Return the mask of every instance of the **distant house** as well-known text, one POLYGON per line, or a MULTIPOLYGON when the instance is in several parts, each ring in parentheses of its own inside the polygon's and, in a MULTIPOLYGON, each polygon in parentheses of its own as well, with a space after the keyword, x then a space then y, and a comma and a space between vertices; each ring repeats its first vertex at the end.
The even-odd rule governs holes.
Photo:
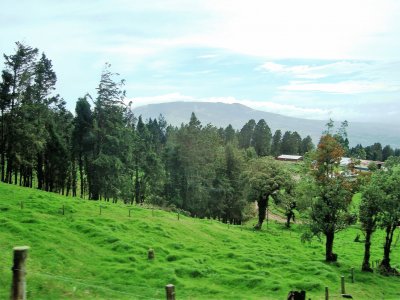
POLYGON ((342 157, 340 162, 340 166, 344 167, 350 165, 348 164, 352 163, 352 158, 346 157, 342 157))
POLYGON ((358 164, 354 165, 354 169, 361 171, 369 171, 369 170, 368 166, 372 163, 376 164, 377 168, 380 169, 383 165, 384 163, 380 161, 366 160, 362 160, 354 159, 346 157, 342 157, 342 158, 340 162, 340 166, 344 166, 343 167, 347 166, 355 161, 358 164))
POLYGON ((355 166, 355 169, 363 171, 367 171, 369 170, 368 166, 372 163, 375 163, 378 169, 382 169, 381 168, 384 164, 385 163, 380 161, 364 160, 360 160, 360 162, 359 164, 355 166))
POLYGON ((295 155, 289 155, 283 154, 281 155, 277 157, 276 156, 276 160, 284 161, 297 162, 301 161, 303 160, 303 156, 295 155))

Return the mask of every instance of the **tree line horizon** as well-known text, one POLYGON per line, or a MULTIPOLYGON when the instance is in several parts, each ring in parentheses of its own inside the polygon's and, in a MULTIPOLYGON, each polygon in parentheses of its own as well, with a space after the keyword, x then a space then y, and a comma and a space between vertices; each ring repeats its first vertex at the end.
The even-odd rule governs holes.
MULTIPOLYGON (((179 128, 170 126, 161 115, 158 119, 149 119, 145 124, 140 115, 137 119, 129 105, 125 105, 124 81, 116 79, 119 75, 110 71, 110 65, 106 64, 101 76, 96 99, 87 94, 76 101, 75 116, 66 109, 66 102, 54 91, 57 78, 50 59, 36 49, 17 41, 14 55, 4 55, 5 64, 0 85, 1 133, 0 147, 1 181, 31 187, 35 181, 38 189, 74 196, 79 195, 93 200, 110 199, 141 203, 147 198, 161 205, 161 196, 168 198, 167 202, 197 215, 202 215, 189 207, 189 194, 203 185, 213 187, 213 194, 220 190, 221 184, 238 186, 230 168, 241 168, 246 159, 271 155, 289 154, 302 155, 315 148, 310 136, 303 138, 296 132, 276 130, 273 135, 265 120, 249 120, 238 132, 230 125, 225 128, 217 128, 211 125, 202 126, 193 112, 188 123, 179 128), (229 183, 216 181, 203 183, 194 173, 202 174, 199 170, 213 162, 214 174, 223 172, 216 169, 217 160, 229 183), (224 150, 226 162, 221 161, 224 150)), ((400 155, 400 149, 393 149, 388 145, 383 148, 379 142, 365 148, 359 145, 350 149, 346 136, 343 144, 346 154, 361 159, 384 160, 393 155, 400 155)), ((209 177, 205 172, 202 177, 209 177)))

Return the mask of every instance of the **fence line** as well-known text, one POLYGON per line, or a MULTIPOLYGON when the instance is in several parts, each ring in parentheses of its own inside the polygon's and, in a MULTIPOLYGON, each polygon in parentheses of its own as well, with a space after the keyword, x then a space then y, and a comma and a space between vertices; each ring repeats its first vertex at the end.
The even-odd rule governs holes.
MULTIPOLYGON (((44 277, 56 280, 73 283, 79 285, 93 288, 98 289, 106 290, 112 292, 114 292, 138 298, 156 300, 160 298, 153 298, 145 296, 142 296, 123 291, 114 288, 118 286, 122 286, 126 288, 127 284, 120 284, 116 283, 110 284, 109 282, 93 281, 85 281, 81 279, 57 275, 48 273, 27 271, 27 275, 29 276, 31 275, 44 277)), ((136 285, 128 285, 134 288, 142 288, 148 290, 150 286, 146 285, 140 285, 134 284, 136 285)), ((1 268, 0 266, 0 270, 8 272, 12 268, 1 268)), ((160 295, 162 294, 161 291, 162 288, 160 288, 160 295)))
MULTIPOLYGON (((44 273, 29 272, 29 274, 50 278, 54 278, 59 280, 76 284, 81 285, 92 288, 105 290, 110 292, 114 292, 138 298, 155 300, 159 298, 151 298, 146 296, 142 296, 123 291, 112 288, 105 286, 106 285, 116 287, 117 285, 124 286, 128 286, 125 284, 114 284, 116 283, 111 284, 104 282, 89 282, 78 279, 62 276, 44 273)), ((148 289, 149 287, 148 286, 140 285, 136 285, 131 287, 139 287, 148 289)))

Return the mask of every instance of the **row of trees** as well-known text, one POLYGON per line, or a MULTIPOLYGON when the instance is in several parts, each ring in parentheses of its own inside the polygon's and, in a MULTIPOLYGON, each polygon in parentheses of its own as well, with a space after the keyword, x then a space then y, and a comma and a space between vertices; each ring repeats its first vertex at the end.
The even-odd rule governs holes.
POLYGON ((378 170, 374 172, 368 182, 364 186, 362 190, 362 198, 360 206, 360 219, 365 236, 365 252, 362 267, 362 271, 372 271, 369 261, 370 255, 371 237, 378 227, 385 230, 385 240, 383 244, 384 252, 383 258, 380 265, 381 271, 385 273, 399 273, 391 267, 390 260, 390 256, 394 233, 397 227, 400 226, 400 160, 396 157, 392 157, 387 160, 386 166, 386 170, 378 170))
MULTIPOLYGON (((385 230, 385 240, 383 244, 383 258, 380 264, 380 272, 384 274, 398 274, 397 270, 391 267, 390 256, 394 232, 400 224, 400 157, 391 156, 386 160, 385 167, 372 173, 358 173, 356 177, 347 175, 340 166, 340 161, 345 152, 342 142, 345 132, 339 130, 335 135, 327 134, 322 137, 316 151, 311 154, 305 167, 309 170, 297 186, 296 193, 303 202, 301 208, 308 212, 308 231, 302 236, 306 239, 323 234, 326 239, 326 261, 331 262, 337 260, 337 255, 333 251, 334 238, 336 233, 355 223, 359 220, 365 235, 365 247, 362 271, 373 272, 370 263, 370 251, 372 234, 378 227, 385 230), (358 214, 350 211, 349 207, 355 192, 361 192, 362 197, 360 202, 358 214)), ((351 163, 347 168, 352 168, 351 163)))
POLYGON ((16 43, 15 54, 4 55, 5 64, 0 85, 1 138, 0 145, 1 181, 94 200, 117 201, 121 199, 127 203, 142 203, 146 201, 161 205, 171 205, 197 216, 219 218, 225 221, 239 222, 243 217, 246 201, 242 200, 239 181, 240 173, 251 158, 281 153, 302 154, 314 147, 310 137, 302 139, 298 133, 276 131, 273 137, 265 120, 256 121, 250 120, 238 133, 230 125, 224 129, 209 125, 203 126, 193 113, 190 121, 179 128, 168 126, 161 116, 156 120, 143 120, 134 116, 130 107, 125 102, 124 81, 118 79, 118 74, 111 72, 110 65, 106 64, 101 76, 96 97, 85 95, 76 102, 75 116, 65 109, 65 101, 55 93, 57 78, 50 59, 36 49, 22 43, 16 43))
POLYGON ((342 127, 334 134, 328 131, 321 138, 316 151, 310 152, 306 155, 304 166, 298 179, 294 178, 282 164, 270 158, 258 158, 249 162, 248 166, 242 174, 244 181, 244 190, 249 200, 257 200, 259 215, 255 229, 261 229, 270 200, 285 208, 287 219, 286 225, 290 227, 290 220, 293 216, 295 208, 303 212, 307 218, 302 220, 306 222, 306 230, 302 238, 308 240, 315 236, 325 236, 325 251, 326 261, 331 262, 337 261, 338 255, 333 252, 334 240, 336 233, 359 221, 365 234, 365 247, 362 271, 372 271, 370 264, 370 257, 371 237, 376 229, 381 228, 385 230, 385 240, 383 244, 383 258, 380 265, 380 271, 385 274, 398 274, 397 270, 391 267, 390 260, 391 247, 395 230, 400 224, 400 158, 392 156, 388 159, 384 169, 377 170, 372 173, 358 173, 358 176, 348 176, 339 163, 345 152, 343 145, 344 138, 346 134, 342 127), (362 197, 358 214, 349 210, 350 204, 355 193, 361 191, 362 197))
POLYGON ((282 136, 282 131, 278 129, 272 136, 271 130, 265 120, 261 119, 257 123, 252 119, 247 122, 237 134, 238 144, 240 148, 245 149, 252 147, 254 148, 258 156, 277 156, 283 154, 302 155, 315 148, 310 136, 305 137, 303 140, 297 132, 286 131, 282 136))
POLYGON ((360 144, 359 144, 354 147, 350 149, 349 154, 351 156, 360 159, 364 159, 378 161, 386 161, 389 157, 394 156, 400 156, 400 149, 398 148, 393 149, 390 145, 387 145, 382 148, 382 145, 379 143, 373 143, 375 144, 365 147, 364 147, 360 144))
POLYGON ((44 53, 39 56, 39 50, 17 42, 16 54, 10 55, 4 55, 5 61, 5 68, 2 72, 2 80, 0 84, 0 105, 1 119, 0 147, 1 181, 32 187, 35 174, 37 178, 37 184, 38 188, 52 191, 66 188, 65 182, 72 180, 73 166, 65 162, 69 159, 69 149, 67 149, 71 135, 73 115, 65 109, 65 101, 58 95, 53 94, 56 82, 56 75, 52 68, 52 63, 44 53))

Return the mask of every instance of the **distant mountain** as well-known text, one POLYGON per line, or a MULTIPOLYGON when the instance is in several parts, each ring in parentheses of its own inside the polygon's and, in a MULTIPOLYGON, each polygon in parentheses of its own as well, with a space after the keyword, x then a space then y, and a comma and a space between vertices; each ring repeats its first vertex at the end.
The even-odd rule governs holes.
MULTIPOLYGON (((175 126, 179 126, 183 123, 188 123, 192 112, 194 112, 203 125, 210 123, 217 127, 225 127, 230 124, 239 131, 248 120, 253 119, 257 121, 263 118, 267 123, 273 132, 278 129, 285 131, 297 131, 303 138, 309 134, 312 138, 314 143, 317 144, 322 132, 325 130, 326 121, 295 118, 273 113, 256 110, 240 104, 233 104, 202 102, 170 102, 168 103, 152 104, 135 108, 134 112, 137 116, 142 115, 142 119, 156 118, 161 114, 164 116, 168 123, 175 126)), ((400 148, 400 128, 393 125, 381 124, 362 122, 349 122, 348 133, 350 144, 353 146, 360 143, 365 147, 379 141, 383 147, 388 144, 395 148, 400 148)), ((340 125, 339 121, 336 121, 336 126, 340 125)))

